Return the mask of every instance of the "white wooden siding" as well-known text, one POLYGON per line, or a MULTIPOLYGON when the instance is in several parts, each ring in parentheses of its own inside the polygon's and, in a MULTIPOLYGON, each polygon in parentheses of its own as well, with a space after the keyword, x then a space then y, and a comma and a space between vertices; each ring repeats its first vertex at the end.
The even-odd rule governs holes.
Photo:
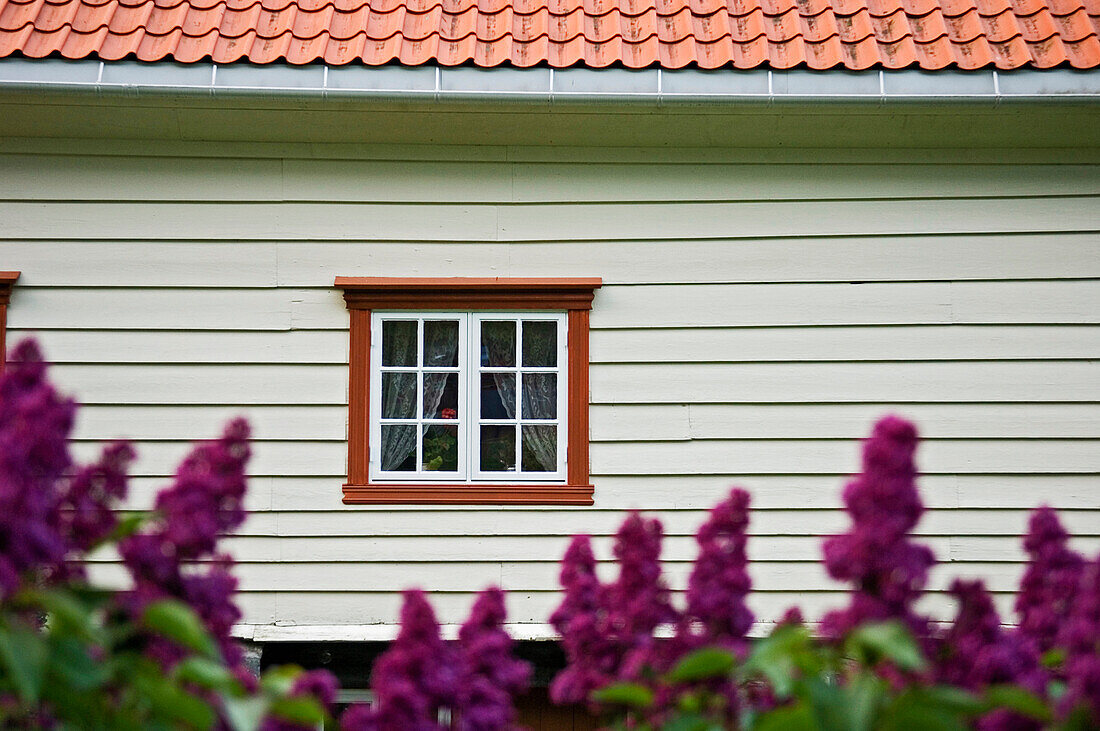
MULTIPOLYGON (((59 381, 85 404, 77 425, 77 454, 90 458, 104 439, 128 435, 139 442, 131 505, 145 509, 193 438, 213 437, 229 415, 247 414, 256 431, 248 522, 228 544, 239 560, 246 635, 266 639, 374 639, 391 633, 401 587, 433 588, 440 615, 449 623, 464 617, 473 592, 492 582, 505 587, 518 635, 539 636, 556 601, 556 563, 572 533, 592 532, 603 558, 626 508, 657 510, 666 525, 669 579, 680 588, 695 552, 691 534, 731 483, 753 490, 753 607, 767 620, 797 601, 814 615, 844 599, 819 566, 820 536, 845 529, 838 491, 858 463, 858 442, 877 415, 893 411, 915 418, 926 438, 919 453, 927 514, 919 529, 943 563, 933 575, 929 611, 950 611, 942 591, 953 575, 984 575, 1006 608, 1022 565, 1019 539, 1030 506, 1043 502, 1059 507, 1081 550, 1100 550, 1100 237, 1100 177, 1095 166, 1055 163, 1073 158, 1028 151, 961 163, 933 152, 573 150, 526 148, 333 148, 103 144, 47 151, 25 141, 0 157, 0 268, 23 270, 9 312, 10 338, 38 333, 59 381), (347 314, 331 280, 336 274, 410 276, 603 276, 592 316, 591 452, 597 504, 592 508, 344 506, 339 501, 346 460, 347 314)), ((96 566, 107 580, 123 578, 108 554, 96 566)))

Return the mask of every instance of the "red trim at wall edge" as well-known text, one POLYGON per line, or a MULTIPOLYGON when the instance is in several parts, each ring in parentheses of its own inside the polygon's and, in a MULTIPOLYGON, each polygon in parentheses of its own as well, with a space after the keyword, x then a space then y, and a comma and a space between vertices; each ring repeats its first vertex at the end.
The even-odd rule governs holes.
POLYGON ((11 292, 15 283, 19 278, 22 272, 16 271, 0 271, 0 371, 3 370, 7 355, 6 333, 7 311, 7 306, 10 300, 11 292))
POLYGON ((593 505, 593 485, 509 485, 487 484, 375 484, 364 485, 344 484, 343 504, 502 504, 523 505, 542 504, 565 505, 593 505))
POLYGON ((335 286, 343 289, 350 317, 348 458, 348 481, 343 487, 343 504, 511 504, 592 505, 594 489, 590 481, 588 400, 589 314, 595 290, 603 285, 601 278, 427 278, 335 277, 335 286), (369 479, 369 387, 370 315, 372 309, 551 309, 568 311, 569 388, 568 392, 567 485, 487 484, 372 484, 369 479))

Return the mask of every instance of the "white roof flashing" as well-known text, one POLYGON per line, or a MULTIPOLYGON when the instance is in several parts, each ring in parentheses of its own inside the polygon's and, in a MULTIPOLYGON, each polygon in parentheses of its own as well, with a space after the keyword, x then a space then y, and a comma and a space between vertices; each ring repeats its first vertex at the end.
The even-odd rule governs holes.
POLYGON ((1100 70, 1071 69, 994 71, 920 70, 883 71, 740 70, 588 69, 438 67, 293 65, 287 64, 232 64, 80 60, 11 57, 0 59, 0 90, 89 91, 104 94, 193 94, 217 96, 260 95, 311 98, 483 101, 552 102, 635 102, 645 104, 832 101, 845 102, 984 102, 1057 100, 1074 101, 1100 101, 1100 70))

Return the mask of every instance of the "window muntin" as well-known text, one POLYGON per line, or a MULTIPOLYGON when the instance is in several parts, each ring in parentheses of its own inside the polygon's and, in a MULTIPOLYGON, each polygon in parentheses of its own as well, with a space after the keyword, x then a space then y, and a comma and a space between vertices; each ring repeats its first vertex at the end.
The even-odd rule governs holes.
POLYGON ((566 480, 567 408, 567 316, 559 312, 374 312, 372 319, 371 380, 371 479, 393 482, 527 482, 560 483, 566 480))

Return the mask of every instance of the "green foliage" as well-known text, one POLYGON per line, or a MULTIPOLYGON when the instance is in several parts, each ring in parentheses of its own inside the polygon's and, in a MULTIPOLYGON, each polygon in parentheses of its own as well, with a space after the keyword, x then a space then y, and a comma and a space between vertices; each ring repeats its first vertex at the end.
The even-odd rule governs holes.
POLYGON ((214 658, 219 655, 216 645, 206 632, 202 622, 190 607, 176 600, 162 600, 150 604, 145 610, 142 616, 142 621, 145 628, 205 657, 214 658))
POLYGON ((249 692, 222 660, 216 646, 192 608, 174 600, 151 603, 137 623, 108 599, 110 595, 83 585, 26 590, 4 605, 0 614, 0 693, 17 700, 0 707, 0 724, 9 727, 38 727, 45 716, 75 729, 211 728, 220 717, 235 731, 256 731, 265 717, 274 716, 312 729, 324 722, 327 713, 313 697, 292 695, 293 684, 302 669, 294 667, 272 669, 261 679, 259 692, 249 692), (166 672, 164 666, 146 655, 147 641, 154 637, 169 640, 191 652, 166 672))
POLYGON ((980 695, 956 687, 929 683, 927 672, 929 664, 911 633, 899 621, 858 625, 841 643, 820 640, 803 624, 782 625, 754 643, 743 662, 732 652, 708 647, 687 654, 651 685, 644 683, 614 683, 593 693, 592 700, 613 711, 609 728, 658 728, 662 731, 716 731, 735 727, 755 731, 896 731, 918 728, 924 731, 966 731, 978 716, 1002 708, 1064 731, 1088 728, 1085 715, 1054 726, 1049 701, 1015 685, 992 686, 980 695), (743 693, 753 686, 767 689, 776 700, 770 709, 762 712, 749 703, 731 709, 723 693, 733 686, 743 693), (655 727, 645 712, 654 710, 655 687, 678 694, 675 706, 655 727))
POLYGON ((924 671, 928 665, 913 637, 899 621, 864 624, 856 628, 847 638, 848 655, 859 659, 868 665, 873 665, 882 660, 892 663, 901 670, 919 672, 924 671))
POLYGON ((703 648, 687 655, 665 676, 666 681, 674 684, 695 682, 729 675, 736 663, 736 657, 730 652, 716 648, 703 648))
POLYGON ((635 683, 616 683, 597 690, 593 694, 593 700, 606 704, 623 706, 636 709, 644 709, 652 705, 654 698, 653 692, 646 686, 635 683))
POLYGON ((988 708, 1004 708, 1012 710, 1021 715, 1029 717, 1042 722, 1049 722, 1052 718, 1051 711, 1044 700, 1026 689, 1012 685, 994 685, 986 689, 985 696, 986 703, 988 708))

